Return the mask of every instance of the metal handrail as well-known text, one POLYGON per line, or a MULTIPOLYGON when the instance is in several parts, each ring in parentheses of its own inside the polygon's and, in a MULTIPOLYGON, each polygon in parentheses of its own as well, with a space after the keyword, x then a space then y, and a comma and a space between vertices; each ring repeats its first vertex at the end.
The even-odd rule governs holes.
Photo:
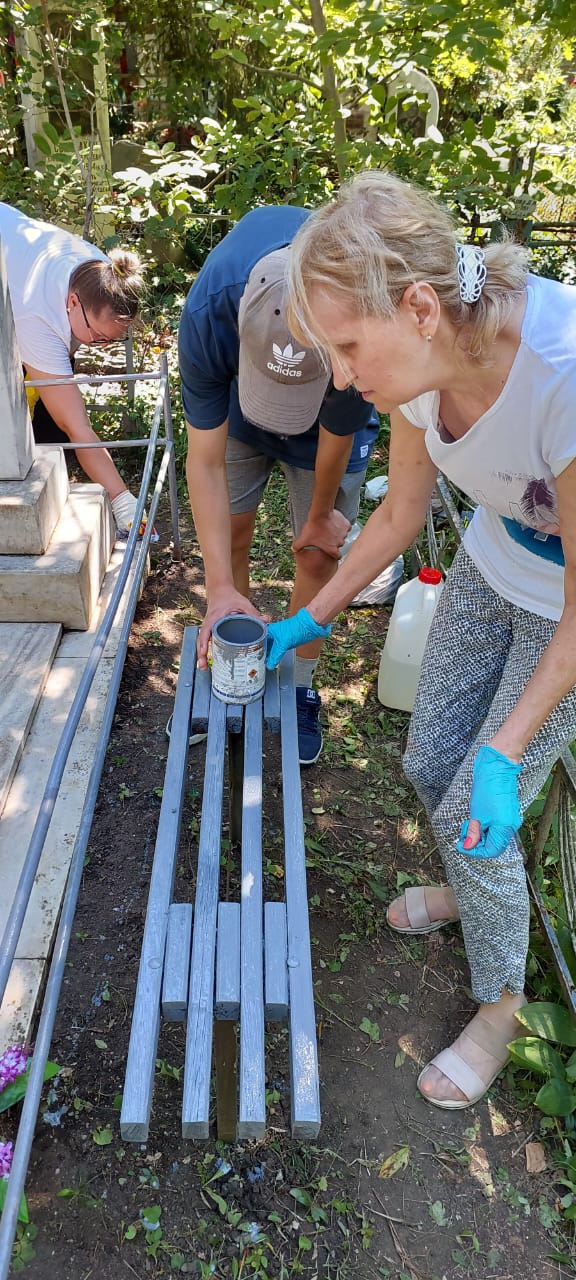
MULTIPOLYGON (((152 372, 129 373, 122 371, 118 373, 109 373, 105 375, 72 374, 64 376, 32 380, 26 379, 26 387, 32 387, 75 384, 102 384, 112 382, 121 382, 134 383, 138 381, 157 381, 160 374, 152 372)), ((165 355, 159 359, 166 359, 165 355)))
POLYGON ((127 543, 124 562, 103 620, 98 630, 68 716, 67 721, 57 747, 30 842, 0 945, 0 1005, 4 997, 28 903, 67 760, 80 718, 108 637, 127 577, 144 513, 146 497, 151 477, 155 453, 155 443, 164 406, 164 389, 161 381, 151 432, 152 439, 147 451, 141 487, 134 519, 127 543))
MULTIPOLYGON (((169 398, 167 361, 156 376, 159 388, 135 516, 120 571, 103 619, 99 627, 57 748, 0 948, 0 1003, 5 991, 34 880, 73 739, 138 550, 138 555, 112 672, 111 680, 78 832, 69 869, 58 931, 49 971, 33 1058, 14 1149, 13 1161, 0 1222, 0 1280, 7 1280, 11 1263, 12 1249, 44 1079, 44 1073, 52 1037, 89 836, 121 679, 131 626, 139 594, 160 496, 167 475, 175 474, 174 446, 169 398), (150 506, 148 522, 141 541, 138 535, 149 487, 162 417, 167 436, 150 506)), ((176 523, 177 527, 177 494, 174 488, 176 523)))
MULTIPOLYGON (((161 353, 159 363, 159 371, 132 373, 125 371, 103 375, 71 374, 65 377, 30 380, 26 380, 27 387, 35 388, 55 385, 85 384, 89 385, 119 382, 127 382, 132 389, 137 381, 161 381, 164 389, 164 423, 166 431, 166 438, 156 438, 156 448, 170 440, 174 446, 173 422, 168 377, 168 363, 166 353, 161 353)), ((172 538, 173 558, 177 561, 181 561, 181 553, 179 533, 176 465, 174 448, 172 448, 168 472, 169 490, 172 524, 172 538)), ((80 443, 70 441, 60 442, 58 446, 64 450, 77 452, 86 449, 122 449, 139 448, 150 444, 151 437, 127 440, 99 441, 80 443)))

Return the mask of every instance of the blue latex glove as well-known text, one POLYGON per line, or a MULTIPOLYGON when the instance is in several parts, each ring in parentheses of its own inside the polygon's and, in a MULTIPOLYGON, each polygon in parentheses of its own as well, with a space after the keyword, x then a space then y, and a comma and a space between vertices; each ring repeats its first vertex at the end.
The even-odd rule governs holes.
POLYGON ((470 817, 479 821, 482 829, 480 841, 474 848, 465 848, 463 843, 468 833, 468 821, 463 822, 457 847, 459 851, 472 857, 491 858, 500 856, 521 826, 522 818, 518 797, 517 783, 522 767, 488 745, 479 747, 474 763, 470 807, 470 817))
POLYGON ((288 650, 295 648, 317 639, 329 636, 331 632, 330 624, 323 626, 316 623, 306 608, 301 608, 295 615, 281 621, 269 623, 267 633, 267 657, 266 664, 269 669, 275 668, 288 650))

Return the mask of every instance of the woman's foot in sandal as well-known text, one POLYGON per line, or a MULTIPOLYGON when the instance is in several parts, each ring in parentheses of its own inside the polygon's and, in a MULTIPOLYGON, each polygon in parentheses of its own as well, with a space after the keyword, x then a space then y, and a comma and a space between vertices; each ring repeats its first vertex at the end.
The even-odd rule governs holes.
POLYGON ((455 897, 449 886, 417 886, 407 888, 404 894, 392 901, 387 909, 386 918, 390 927, 397 932, 411 934, 422 934, 432 932, 450 923, 458 921, 460 917, 455 897))
POLYGON ((478 1012, 451 1047, 442 1051, 421 1072, 416 1085, 425 1100, 438 1107, 451 1110, 462 1109, 473 1105, 481 1099, 505 1066, 509 1057, 507 1044, 518 1035, 521 1029, 515 1017, 516 1011, 526 1003, 524 995, 512 995, 506 992, 497 1003, 481 1005, 478 1012))

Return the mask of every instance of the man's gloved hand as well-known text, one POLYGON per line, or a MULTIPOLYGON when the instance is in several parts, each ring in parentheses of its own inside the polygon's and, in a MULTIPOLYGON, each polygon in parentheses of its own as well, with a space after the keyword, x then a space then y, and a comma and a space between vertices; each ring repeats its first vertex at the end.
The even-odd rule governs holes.
POLYGON ((295 648, 317 639, 327 637, 331 632, 331 625, 322 626, 316 622, 305 608, 301 608, 295 615, 281 621, 268 624, 267 640, 268 648, 266 664, 269 669, 275 668, 288 650, 295 648))
MULTIPOLYGON (((118 538, 127 538, 136 513, 137 505, 137 499, 129 490, 124 490, 110 501, 117 529, 118 538)), ((144 512, 139 531, 141 537, 147 525, 147 516, 144 512)), ((151 541, 158 541, 158 536, 154 530, 151 541)))
POLYGON ((459 851, 473 857, 490 858, 500 856, 521 826, 522 818, 518 797, 517 781, 522 769, 521 765, 515 763, 490 746, 484 745, 479 748, 474 762, 470 806, 470 819, 478 822, 481 828, 479 841, 471 848, 469 842, 475 837, 469 831, 470 821, 465 821, 462 825, 460 839, 457 845, 459 851))

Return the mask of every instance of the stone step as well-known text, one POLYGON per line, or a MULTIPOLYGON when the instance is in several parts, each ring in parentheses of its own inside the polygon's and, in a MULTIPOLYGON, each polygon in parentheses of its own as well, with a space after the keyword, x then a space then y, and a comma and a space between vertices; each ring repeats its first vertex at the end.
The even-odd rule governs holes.
POLYGON ((104 489, 100 485, 78 484, 71 488, 69 497, 45 553, 37 556, 13 555, 0 556, 0 622, 58 622, 68 629, 83 630, 88 629, 114 543, 115 529, 110 505, 104 489))
MULTIPOLYGON (((60 913, 72 853, 76 841, 114 665, 135 569, 133 565, 69 754, 19 941, 5 997, 0 1008, 0 1053, 13 1043, 24 1043, 33 1036, 35 1011, 42 991, 60 913)), ((83 632, 67 631, 61 638, 25 741, 20 740, 20 758, 0 819, 0 933, 2 937, 36 821, 54 756, 96 633, 104 615, 124 559, 125 544, 116 544, 89 629, 83 632)), ((22 647, 20 665, 16 659, 12 665, 13 680, 23 687, 29 665, 22 647)), ((30 626, 31 632, 42 628, 30 626)))
POLYGON ((59 623, 36 624, 0 623, 0 816, 3 809, 19 761, 60 640, 62 629, 59 623))
POLYGON ((0 481, 0 555, 41 555, 47 548, 63 512, 69 493, 68 475, 63 449, 39 451, 26 478, 19 481, 0 481))

